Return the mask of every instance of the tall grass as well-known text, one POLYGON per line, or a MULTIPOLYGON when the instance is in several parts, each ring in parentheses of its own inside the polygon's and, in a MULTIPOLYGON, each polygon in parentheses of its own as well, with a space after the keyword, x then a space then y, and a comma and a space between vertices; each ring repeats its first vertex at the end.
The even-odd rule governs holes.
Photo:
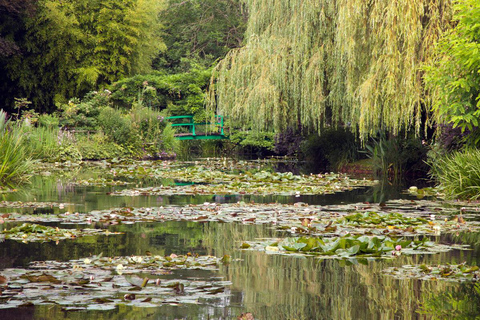
POLYGON ((10 185, 28 180, 30 171, 32 167, 32 163, 28 154, 28 150, 24 141, 24 129, 22 124, 14 123, 7 119, 6 113, 2 110, 0 110, 0 185, 10 185))
POLYGON ((431 167, 431 176, 436 179, 441 187, 443 188, 448 198, 475 200, 480 199, 480 149, 465 149, 467 150, 455 152, 448 156, 434 159, 436 160, 430 163, 431 167))
POLYGON ((32 159, 52 159, 58 151, 59 147, 58 139, 59 131, 58 127, 25 127, 25 125, 23 129, 24 133, 25 145, 28 152, 32 159))

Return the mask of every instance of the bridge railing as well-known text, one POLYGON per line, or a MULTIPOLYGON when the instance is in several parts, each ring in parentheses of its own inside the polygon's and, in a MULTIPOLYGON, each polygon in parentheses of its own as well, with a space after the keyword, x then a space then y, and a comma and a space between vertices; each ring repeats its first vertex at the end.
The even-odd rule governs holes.
POLYGON ((206 139, 210 137, 225 137, 224 132, 224 117, 221 115, 215 115, 215 122, 209 122, 195 123, 192 115, 182 115, 180 116, 173 116, 165 118, 168 120, 186 119, 181 123, 171 123, 172 127, 187 127, 189 132, 187 134, 183 133, 176 134, 175 136, 179 137, 181 136, 186 137, 190 136, 191 137, 195 137, 200 135, 206 139), (207 126, 209 125, 213 125, 218 128, 218 132, 214 133, 210 132, 205 132, 199 133, 196 127, 201 126, 207 126))

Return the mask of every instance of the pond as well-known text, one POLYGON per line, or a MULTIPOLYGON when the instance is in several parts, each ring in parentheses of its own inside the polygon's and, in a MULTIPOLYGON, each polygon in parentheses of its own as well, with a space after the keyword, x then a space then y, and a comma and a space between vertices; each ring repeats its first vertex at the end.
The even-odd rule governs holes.
POLYGON ((476 266, 480 265, 480 227, 476 213, 479 209, 477 204, 439 201, 432 197, 421 199, 397 189, 385 190, 370 180, 354 180, 335 175, 297 175, 275 173, 275 169, 256 162, 237 162, 224 159, 185 163, 173 162, 100 163, 42 167, 32 178, 32 184, 9 193, 0 194, 0 221, 2 229, 0 248, 0 319, 364 319, 432 319, 439 318, 468 319, 478 317, 480 297, 479 274, 476 266), (343 241, 341 247, 325 249, 339 239, 343 241), (310 239, 323 239, 314 247, 310 239))

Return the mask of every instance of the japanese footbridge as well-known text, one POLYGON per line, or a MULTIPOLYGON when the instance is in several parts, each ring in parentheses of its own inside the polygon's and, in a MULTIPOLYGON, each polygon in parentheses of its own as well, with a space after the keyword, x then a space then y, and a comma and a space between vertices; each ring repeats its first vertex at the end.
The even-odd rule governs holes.
POLYGON ((182 128, 180 133, 175 133, 175 138, 179 140, 208 140, 229 139, 224 133, 224 117, 220 115, 215 116, 214 122, 209 122, 195 123, 192 115, 182 115, 178 116, 174 116, 168 117, 166 119, 174 122, 170 125, 173 127, 182 128), (176 122, 180 120, 180 123, 176 122))

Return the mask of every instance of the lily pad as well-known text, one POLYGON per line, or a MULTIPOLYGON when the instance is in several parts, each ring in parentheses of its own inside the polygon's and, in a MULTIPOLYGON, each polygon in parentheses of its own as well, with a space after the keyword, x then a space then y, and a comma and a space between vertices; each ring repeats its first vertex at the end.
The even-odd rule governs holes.
POLYGON ((119 232, 111 232, 107 230, 97 229, 61 229, 57 227, 53 227, 36 224, 24 223, 23 224, 10 229, 1 231, 0 235, 4 235, 5 239, 21 241, 25 243, 29 242, 48 241, 55 241, 69 239, 73 239, 84 236, 120 234, 119 232))
POLYGON ((451 265, 437 265, 429 266, 422 264, 424 265, 405 265, 401 267, 394 267, 383 270, 384 274, 392 276, 399 279, 409 279, 409 278, 425 280, 441 280, 458 282, 469 281, 480 281, 480 268, 477 266, 469 266, 465 264, 451 265))
POLYGON ((421 240, 397 239, 386 236, 358 236, 347 235, 333 238, 310 237, 288 238, 280 239, 272 245, 272 241, 268 242, 246 242, 251 245, 251 250, 264 250, 271 253, 284 254, 293 253, 297 254, 322 256, 333 258, 363 257, 384 258, 395 257, 404 254, 424 254, 449 251, 454 247, 430 242, 426 237, 421 240), (278 250, 271 250, 272 246, 278 247, 278 250))
POLYGON ((1 272, 1 276, 5 278, 7 282, 0 297, 0 308, 15 308, 24 303, 41 304, 58 304, 66 308, 84 308, 98 310, 109 310, 120 304, 132 304, 142 307, 156 307, 166 303, 182 304, 187 303, 198 303, 198 299, 207 300, 215 299, 228 295, 226 287, 232 284, 227 281, 204 279, 175 278, 173 274, 168 275, 168 279, 159 279, 159 270, 200 269, 213 271, 217 269, 221 259, 210 256, 179 256, 175 255, 170 257, 154 256, 113 257, 94 256, 83 259, 60 262, 55 261, 33 262, 28 269, 6 269, 1 272))

